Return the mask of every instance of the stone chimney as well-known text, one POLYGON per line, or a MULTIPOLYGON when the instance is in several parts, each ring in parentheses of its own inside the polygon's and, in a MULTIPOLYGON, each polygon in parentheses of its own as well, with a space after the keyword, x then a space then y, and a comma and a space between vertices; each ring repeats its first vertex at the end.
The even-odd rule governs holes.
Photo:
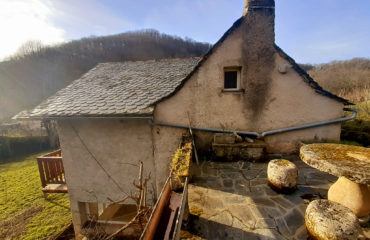
POLYGON ((249 19, 251 29, 250 30, 261 36, 266 39, 270 39, 270 43, 274 44, 275 38, 274 26, 275 16, 275 0, 244 0, 243 16, 249 19))
POLYGON ((274 30, 275 12, 275 0, 245 0, 243 12, 242 37, 242 58, 243 64, 242 73, 246 82, 243 82, 246 92, 248 92, 248 97, 247 99, 249 107, 253 111, 254 121, 257 129, 259 115, 264 111, 266 102, 268 98, 269 91, 272 80, 270 76, 275 67, 275 60, 274 55, 276 52, 275 45, 275 34, 274 30))

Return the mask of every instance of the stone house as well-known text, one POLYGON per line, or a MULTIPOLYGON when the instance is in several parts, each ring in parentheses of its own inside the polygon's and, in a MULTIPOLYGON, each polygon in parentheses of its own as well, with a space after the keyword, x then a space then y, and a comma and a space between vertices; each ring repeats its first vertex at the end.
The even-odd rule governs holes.
MULTIPOLYGON (((194 130, 196 146, 200 153, 207 153, 211 147, 214 134, 217 130, 246 131, 259 137, 262 132, 337 119, 343 117, 343 107, 350 102, 324 90, 282 50, 275 43, 274 23, 275 13, 275 5, 273 0, 246 0, 243 14, 210 50, 203 58, 174 59, 100 64, 29 112, 27 118, 38 119, 53 119, 57 122, 75 231, 79 233, 92 212, 101 213, 111 203, 122 199, 133 190, 132 180, 137 178, 138 173, 137 164, 142 160, 146 175, 151 174, 150 190, 154 201, 168 174, 170 161, 181 139, 182 134, 188 131, 189 119, 194 130)), ((298 141, 313 139, 340 139, 340 123, 321 126, 263 136, 268 153, 279 153, 296 151, 298 141)))

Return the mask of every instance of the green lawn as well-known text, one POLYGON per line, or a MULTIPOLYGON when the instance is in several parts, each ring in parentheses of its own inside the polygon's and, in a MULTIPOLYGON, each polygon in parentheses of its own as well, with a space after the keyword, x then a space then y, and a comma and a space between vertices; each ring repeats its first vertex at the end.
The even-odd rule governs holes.
POLYGON ((44 153, 40 153, 28 156, 19 157, 12 162, 0 164, 0 239, 23 239, 27 240, 42 239, 50 239, 54 237, 66 226, 70 223, 71 217, 68 198, 67 194, 49 194, 47 199, 45 199, 41 190, 41 186, 37 164, 36 157, 44 153))

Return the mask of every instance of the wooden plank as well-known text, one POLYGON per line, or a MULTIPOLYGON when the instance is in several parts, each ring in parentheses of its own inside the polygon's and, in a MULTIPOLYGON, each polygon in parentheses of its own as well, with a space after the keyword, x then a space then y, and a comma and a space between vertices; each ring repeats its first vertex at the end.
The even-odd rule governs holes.
POLYGON ((45 193, 67 193, 68 191, 67 186, 64 184, 49 184, 41 190, 45 193))
POLYGON ((50 172, 50 182, 48 183, 55 183, 56 181, 56 174, 55 163, 54 159, 50 159, 48 160, 47 161, 49 166, 50 172))
POLYGON ((195 157, 196 159, 196 163, 198 167, 199 165, 199 161, 197 151, 195 144, 193 133, 191 127, 191 123, 189 113, 187 112, 189 126, 189 130, 192 141, 193 148, 195 157))
POLYGON ((46 159, 42 159, 42 161, 45 171, 46 180, 46 184, 50 183, 51 178, 50 173, 49 165, 47 160, 46 159))
POLYGON ((188 201, 188 176, 185 181, 185 183, 181 201, 181 206, 179 210, 179 214, 177 220, 176 218, 176 222, 175 229, 173 235, 173 240, 179 240, 180 238, 181 228, 184 215, 185 211, 188 211, 188 205, 187 207, 188 201))
POLYGON ((58 159, 59 160, 55 160, 54 164, 56 172, 56 180, 58 183, 62 183, 62 176, 60 168, 60 163, 59 165, 60 160, 58 159))
POLYGON ((55 156, 61 155, 61 149, 58 149, 58 150, 51 152, 42 156, 42 157, 55 156))
POLYGON ((61 173, 59 167, 59 159, 57 160, 55 160, 54 164, 56 175, 56 181, 57 183, 61 183, 62 179, 61 178, 61 173))
POLYGON ((42 160, 38 158, 37 159, 37 160, 39 171, 41 183, 42 187, 45 187, 46 185, 45 172, 42 164, 42 160))
POLYGON ((56 173, 56 179, 58 183, 61 183, 62 181, 62 177, 60 167, 59 160, 56 160, 54 164, 55 165, 56 173))
POLYGON ((61 174, 63 183, 66 183, 65 175, 64 168, 62 160, 62 157, 61 160, 59 162, 61 169, 61 174))
POLYGON ((179 211, 182 201, 182 196, 184 195, 171 191, 170 201, 167 207, 170 210, 169 215, 170 215, 168 221, 166 229, 164 233, 163 238, 165 240, 173 239, 173 236, 172 236, 175 231, 176 221, 178 219, 179 211))
POLYGON ((168 202, 171 192, 171 188, 169 182, 169 178, 168 178, 162 190, 158 200, 154 208, 150 218, 140 238, 140 240, 150 240, 154 239, 155 234, 161 217, 164 209, 166 205, 168 202))
POLYGON ((38 158, 42 159, 59 159, 62 157, 56 156, 42 156, 38 158))

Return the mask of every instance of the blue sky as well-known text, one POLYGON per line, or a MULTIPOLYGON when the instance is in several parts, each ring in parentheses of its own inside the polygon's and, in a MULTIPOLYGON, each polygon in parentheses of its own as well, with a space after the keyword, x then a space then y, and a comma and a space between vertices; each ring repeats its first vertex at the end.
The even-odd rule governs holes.
MULTIPOLYGON (((164 33, 185 37, 189 37, 195 40, 215 43, 222 35, 242 13, 243 0, 107 0, 0 0, 0 26, 3 36, 0 40, 0 58, 13 53, 24 42, 28 40, 40 40, 46 44, 50 44, 93 35, 103 35, 114 34, 132 30, 152 28, 164 33)), ((370 0, 276 0, 276 43, 300 63, 320 63, 357 57, 370 57, 370 0)))

